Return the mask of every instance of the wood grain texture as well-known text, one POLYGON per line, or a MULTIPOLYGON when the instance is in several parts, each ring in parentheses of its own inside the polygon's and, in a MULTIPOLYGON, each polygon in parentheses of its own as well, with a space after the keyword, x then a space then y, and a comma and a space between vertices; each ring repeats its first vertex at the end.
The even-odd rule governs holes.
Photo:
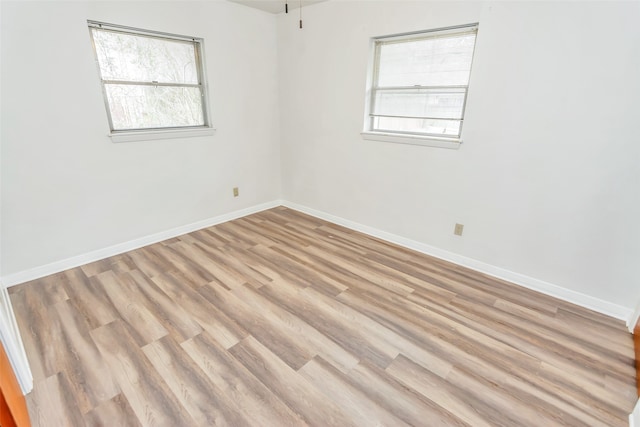
POLYGON ((33 426, 300 426, 401 425, 458 426, 625 426, 636 399, 633 339, 622 322, 491 277, 332 224, 285 208, 276 208, 159 243, 11 288, 10 293, 36 382, 27 400, 33 426))

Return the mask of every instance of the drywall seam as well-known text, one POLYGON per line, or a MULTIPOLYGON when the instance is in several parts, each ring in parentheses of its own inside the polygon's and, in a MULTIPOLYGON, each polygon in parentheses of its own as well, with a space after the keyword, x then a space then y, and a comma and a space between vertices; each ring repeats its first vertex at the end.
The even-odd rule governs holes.
POLYGON ((55 262, 31 269, 15 273, 2 277, 3 286, 8 287, 73 268, 136 249, 198 230, 279 206, 282 204, 279 199, 203 220, 132 240, 94 251, 55 262))
POLYGON ((346 227, 419 252, 457 264, 494 277, 505 280, 536 291, 627 322, 631 319, 633 311, 628 308, 537 279, 498 267, 470 258, 450 252, 419 242, 320 211, 285 200, 282 204, 287 207, 346 227))

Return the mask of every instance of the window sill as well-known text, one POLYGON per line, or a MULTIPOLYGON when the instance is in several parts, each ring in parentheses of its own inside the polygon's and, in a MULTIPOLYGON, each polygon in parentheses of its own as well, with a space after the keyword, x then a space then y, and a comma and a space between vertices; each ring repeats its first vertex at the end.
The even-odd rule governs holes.
POLYGON ((178 129, 164 130, 142 131, 129 131, 110 133, 109 136, 114 143, 125 142, 143 141, 165 139, 172 139, 196 137, 209 136, 214 135, 216 130, 212 128, 195 128, 193 129, 178 129))
POLYGON ((410 135, 405 135, 381 132, 363 131, 361 135, 363 139, 388 142, 435 147, 453 149, 458 149, 463 141, 456 138, 445 138, 410 135))

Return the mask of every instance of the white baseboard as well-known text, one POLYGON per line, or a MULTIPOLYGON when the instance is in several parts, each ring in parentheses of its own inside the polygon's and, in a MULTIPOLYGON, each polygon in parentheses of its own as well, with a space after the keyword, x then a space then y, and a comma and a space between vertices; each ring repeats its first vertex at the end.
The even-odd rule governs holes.
POLYGON ((639 399, 636 404, 634 411, 629 415, 629 426, 632 427, 640 427, 640 399, 639 399))
POLYGON ((0 285, 0 341, 3 345, 6 353, 22 391, 23 395, 28 394, 33 388, 33 378, 15 317, 10 298, 6 289, 0 285))
POLYGON ((3 285, 8 287, 22 283, 132 250, 191 232, 282 205, 378 238, 490 275, 595 311, 612 317, 626 321, 628 325, 635 324, 634 315, 637 320, 639 308, 635 312, 631 309, 584 294, 463 256, 349 220, 288 201, 275 200, 168 230, 45 265, 2 277, 3 285))
POLYGON ((381 239, 438 258, 466 267, 485 274, 511 282, 516 284, 560 299, 627 322, 630 321, 633 311, 628 308, 540 280, 517 273, 435 247, 339 217, 288 201, 283 201, 283 205, 310 215, 381 239))
POLYGON ((235 211, 164 231, 94 251, 55 262, 31 269, 15 273, 2 277, 3 286, 9 287, 93 262, 165 240, 228 221, 282 205, 280 200, 273 201, 235 211))
MULTIPOLYGON (((630 316, 627 325, 630 332, 633 333, 634 328, 640 319, 640 299, 636 305, 635 309, 630 316)), ((638 427, 640 427, 640 424, 638 424, 638 427)))

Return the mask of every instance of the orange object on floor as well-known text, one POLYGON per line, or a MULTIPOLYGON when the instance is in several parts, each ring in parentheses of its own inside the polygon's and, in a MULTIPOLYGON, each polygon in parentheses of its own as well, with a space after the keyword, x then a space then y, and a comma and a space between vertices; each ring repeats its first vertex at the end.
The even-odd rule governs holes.
POLYGON ((7 356, 3 345, 0 342, 0 426, 5 427, 30 427, 30 420, 25 399, 17 380, 11 364, 7 356))

